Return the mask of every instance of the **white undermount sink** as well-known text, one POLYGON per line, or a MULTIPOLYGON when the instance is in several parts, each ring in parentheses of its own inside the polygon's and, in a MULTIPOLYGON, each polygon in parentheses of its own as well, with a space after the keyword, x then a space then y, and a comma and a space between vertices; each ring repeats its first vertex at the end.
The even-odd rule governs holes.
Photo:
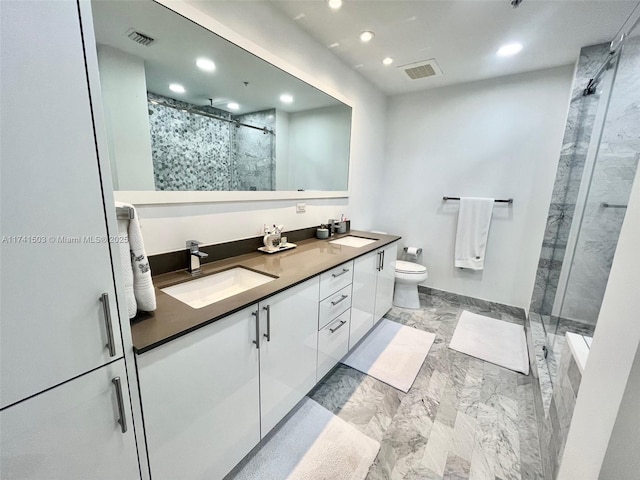
POLYGON ((358 248, 368 245, 375 242, 377 240, 355 236, 349 235, 335 240, 331 240, 329 243, 341 245, 358 248))
POLYGON ((201 308, 245 291, 272 281, 277 278, 240 267, 235 267, 224 271, 161 289, 161 291, 194 308, 201 308))

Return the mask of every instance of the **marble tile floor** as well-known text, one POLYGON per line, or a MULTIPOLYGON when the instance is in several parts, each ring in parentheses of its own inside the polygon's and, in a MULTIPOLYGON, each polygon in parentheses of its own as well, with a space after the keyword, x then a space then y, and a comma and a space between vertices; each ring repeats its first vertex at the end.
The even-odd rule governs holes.
POLYGON ((533 400, 532 378, 449 349, 448 344, 452 336, 460 313, 464 310, 520 324, 525 320, 511 308, 433 290, 430 294, 420 293, 422 307, 418 310, 394 308, 385 316, 402 324, 435 333, 436 339, 411 390, 405 394, 371 377, 341 364, 310 393, 310 397, 381 444, 381 448, 366 480, 399 479, 442 480, 446 479, 499 480, 520 480, 543 479, 533 400))

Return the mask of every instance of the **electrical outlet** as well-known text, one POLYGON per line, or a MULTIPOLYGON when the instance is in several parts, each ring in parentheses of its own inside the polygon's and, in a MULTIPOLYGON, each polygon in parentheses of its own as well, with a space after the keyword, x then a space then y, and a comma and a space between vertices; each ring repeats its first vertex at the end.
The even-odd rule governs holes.
POLYGON ((306 211, 306 203, 303 203, 301 202, 296 204, 296 213, 305 213, 306 211))

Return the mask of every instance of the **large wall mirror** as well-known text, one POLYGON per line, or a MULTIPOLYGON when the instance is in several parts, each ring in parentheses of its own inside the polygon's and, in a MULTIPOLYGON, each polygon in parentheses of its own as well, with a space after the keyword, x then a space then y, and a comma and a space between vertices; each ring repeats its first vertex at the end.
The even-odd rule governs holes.
POLYGON ((114 190, 145 193, 154 192, 320 192, 335 193, 348 191, 351 107, 160 4, 150 0, 127 1, 93 0, 92 4, 106 131, 114 190))

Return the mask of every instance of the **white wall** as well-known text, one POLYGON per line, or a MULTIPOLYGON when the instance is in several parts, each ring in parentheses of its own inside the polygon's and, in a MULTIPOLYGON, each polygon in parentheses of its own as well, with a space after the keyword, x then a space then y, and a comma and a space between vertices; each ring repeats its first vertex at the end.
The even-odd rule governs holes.
POLYGON ((351 110, 343 105, 332 106, 289 114, 289 156, 293 179, 290 189, 321 190, 339 191, 346 190, 347 186, 345 180, 348 175, 348 166, 344 160, 348 156, 350 135, 349 122, 351 110))
POLYGON ((105 125, 111 166, 114 178, 114 188, 118 190, 155 190, 148 112, 146 80, 143 60, 137 57, 105 45, 98 45, 98 57, 102 95, 104 102, 105 125))
POLYGON ((640 455, 638 455, 640 447, 640 347, 636 352, 632 368, 608 447, 600 474, 601 479, 623 479, 632 478, 640 472, 640 455))
POLYGON ((289 140, 289 114, 276 108, 276 124, 275 128, 276 134, 276 146, 275 150, 276 162, 276 190, 289 190, 289 140))
POLYGON ((384 183, 378 205, 382 229, 403 236, 402 244, 424 248, 422 262, 428 267, 429 278, 424 285, 442 290, 526 308, 530 301, 566 119, 574 66, 556 68, 391 97, 388 107, 384 183), (441 200, 445 196, 472 196, 515 199, 512 208, 500 203, 495 205, 483 272, 454 269, 453 254, 459 202, 441 200))
POLYGON ((327 49, 298 28, 292 21, 266 2, 252 2, 250 9, 242 2, 174 2, 163 0, 172 7, 181 8, 184 14, 192 5, 220 24, 311 76, 324 85, 339 92, 354 104, 350 174, 350 196, 348 200, 307 200, 307 213, 295 214, 295 201, 263 202, 234 202, 219 204, 182 205, 141 207, 139 211, 148 254, 183 249, 185 239, 195 238, 207 244, 227 241, 259 235, 264 223, 284 224, 286 229, 299 228, 315 225, 345 213, 353 222, 353 228, 370 229, 375 227, 375 216, 371 206, 375 193, 379 171, 384 159, 384 118, 387 98, 376 88, 351 69, 343 64, 327 49))
MULTIPOLYGON (((637 478, 637 470, 630 476, 609 477, 604 475, 611 470, 601 471, 610 441, 619 442, 618 434, 624 434, 614 430, 616 419, 621 415, 638 424, 638 403, 627 409, 627 403, 637 396, 639 368, 632 366, 640 345, 640 324, 638 313, 640 306, 637 276, 640 269, 640 257, 637 252, 640 241, 640 175, 637 173, 625 217, 598 320, 591 349, 581 383, 557 480, 594 480, 600 478, 607 480, 637 478), (631 386, 625 394, 626 385, 631 386)), ((629 451, 633 452, 636 462, 640 445, 628 442, 629 451)), ((632 468, 631 460, 628 465, 622 465, 621 469, 632 468)), ((607 455, 616 455, 612 449, 607 455)), ((639 439, 636 431, 635 442, 639 439)))

